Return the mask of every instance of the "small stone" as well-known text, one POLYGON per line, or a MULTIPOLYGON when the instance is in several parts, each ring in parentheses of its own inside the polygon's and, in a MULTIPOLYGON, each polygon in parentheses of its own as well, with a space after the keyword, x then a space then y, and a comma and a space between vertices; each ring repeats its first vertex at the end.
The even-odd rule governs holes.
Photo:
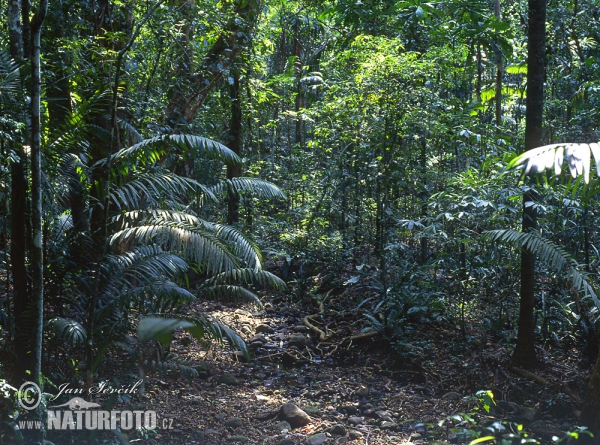
POLYGON ((257 326, 255 330, 256 333, 261 333, 272 334, 274 331, 274 329, 268 325, 264 324, 261 324, 257 326))
POLYGON ((226 420, 225 422, 225 426, 232 429, 237 428, 242 426, 244 422, 241 418, 235 417, 226 420))
POLYGON ((193 342, 192 338, 185 336, 187 337, 183 337, 180 339, 180 343, 184 346, 188 346, 193 342))
POLYGON ((390 412, 383 410, 379 410, 381 411, 376 411, 375 414, 377 416, 379 420, 392 422, 392 415, 390 412))
POLYGON ((202 403, 203 399, 199 396, 194 396, 192 400, 192 404, 195 405, 200 405, 202 403))
POLYGON ((289 431, 291 431, 292 428, 289 422, 285 421, 281 421, 272 426, 273 430, 279 433, 283 433, 289 431))
POLYGON ((219 433, 219 431, 213 428, 209 428, 205 430, 205 433, 211 435, 218 435, 219 433))
POLYGON ((359 410, 356 406, 349 404, 347 405, 345 405, 340 408, 340 411, 345 412, 350 415, 355 414, 356 414, 360 411, 359 410))
POLYGON ((370 393, 369 389, 365 387, 360 387, 355 393, 355 395, 359 397, 364 398, 368 397, 370 393))
POLYGON ((310 436, 307 441, 309 445, 319 445, 324 444, 327 440, 328 439, 325 433, 320 433, 310 436))
POLYGON ((463 396, 460 394, 456 392, 448 392, 442 396, 442 400, 445 401, 453 401, 462 399, 463 396))
POLYGON ((312 421, 309 415, 294 404, 292 403, 287 403, 282 406, 280 412, 280 417, 284 420, 288 421, 293 428, 295 428, 309 424, 312 421))
POLYGON ((243 443, 248 442, 249 439, 247 437, 240 435, 235 435, 230 437, 226 440, 229 442, 238 442, 243 443))
POLYGON ((345 436, 346 434, 346 429, 344 425, 340 424, 336 424, 328 429, 328 432, 333 435, 341 436, 345 436))
POLYGON ((232 385, 236 385, 237 381, 236 377, 232 374, 222 374, 216 378, 216 382, 220 384, 232 385))
POLYGON ((267 342, 267 340, 265 336, 261 334, 259 334, 252 337, 247 340, 248 343, 252 343, 256 342, 265 343, 267 342))
POLYGON ((363 433, 359 432, 361 431, 352 430, 350 431, 349 431, 348 435, 351 440, 354 440, 359 439, 363 437, 363 433))
POLYGON ((537 412, 534 408, 528 407, 523 407, 523 409, 521 413, 520 412, 520 416, 523 420, 531 422, 535 420, 537 412))
POLYGON ((308 329, 306 326, 302 325, 297 325, 293 327, 293 330, 294 332, 303 333, 308 331, 308 329))
POLYGON ((531 423, 530 427, 535 433, 535 430, 545 430, 547 427, 546 422, 542 420, 539 420, 532 423, 531 423))
POLYGON ((295 442, 291 439, 285 439, 281 441, 276 445, 295 445, 295 442))
POLYGON ((360 425, 364 423, 363 419, 360 417, 356 416, 352 416, 348 418, 348 422, 353 425, 360 425))
POLYGON ((318 407, 309 405, 307 405, 302 408, 306 413, 313 417, 321 417, 322 415, 321 411, 318 407))
POLYGON ((392 430, 393 429, 397 429, 398 426, 399 425, 394 422, 390 421, 383 421, 381 424, 381 428, 384 429, 388 429, 392 430))
POLYGON ((288 347, 292 347, 295 346, 299 348, 302 348, 309 345, 310 343, 310 338, 302 334, 292 334, 288 339, 288 347))

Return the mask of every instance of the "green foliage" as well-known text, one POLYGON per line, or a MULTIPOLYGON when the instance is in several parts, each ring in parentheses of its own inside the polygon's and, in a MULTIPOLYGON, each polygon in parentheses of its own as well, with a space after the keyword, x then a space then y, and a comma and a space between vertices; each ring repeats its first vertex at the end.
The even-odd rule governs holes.
POLYGON ((572 283, 575 290, 583 292, 586 297, 590 297, 596 306, 600 307, 600 302, 593 288, 587 278, 587 274, 581 270, 579 265, 563 248, 549 240, 543 238, 539 233, 533 232, 525 233, 510 229, 490 231, 485 234, 492 242, 505 242, 526 249, 537 256, 552 269, 560 273, 564 271, 567 277, 572 283))

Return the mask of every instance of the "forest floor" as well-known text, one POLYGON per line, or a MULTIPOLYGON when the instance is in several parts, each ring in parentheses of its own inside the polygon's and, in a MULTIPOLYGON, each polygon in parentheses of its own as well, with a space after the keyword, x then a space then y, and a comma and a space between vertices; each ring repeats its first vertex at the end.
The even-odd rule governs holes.
MULTIPOLYGON (((538 349, 541 365, 529 371, 511 365, 506 343, 487 333, 479 326, 471 325, 466 334, 454 324, 413 319, 407 326, 402 341, 393 349, 383 336, 359 335, 362 324, 348 296, 343 294, 329 298, 325 307, 316 299, 276 298, 262 310, 240 304, 198 303, 198 308, 225 322, 247 340, 252 358, 248 363, 242 354, 222 345, 199 345, 185 332, 176 332, 169 353, 194 365, 200 375, 190 379, 181 376, 149 374, 146 379, 146 391, 136 399, 146 408, 156 410, 160 423, 167 419, 173 429, 129 434, 129 440, 158 444, 264 444, 268 445, 321 444, 466 444, 476 437, 513 434, 514 438, 535 437, 542 443, 552 443, 553 437, 562 438, 575 423, 590 369, 580 365, 580 351, 548 347, 538 349), (492 391, 495 401, 486 412, 480 390, 492 391), (287 417, 281 412, 290 402, 302 410, 287 417)), ((118 366, 118 356, 104 367, 118 366)))

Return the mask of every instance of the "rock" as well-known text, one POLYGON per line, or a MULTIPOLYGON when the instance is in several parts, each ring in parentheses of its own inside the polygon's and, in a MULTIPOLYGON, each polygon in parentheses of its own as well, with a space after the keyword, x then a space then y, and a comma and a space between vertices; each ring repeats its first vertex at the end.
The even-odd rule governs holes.
POLYGON ((442 400, 445 401, 453 401, 462 399, 463 397, 462 395, 456 392, 448 392, 442 396, 442 400))
POLYGON ((200 405, 202 402, 202 397, 198 396, 194 396, 192 400, 192 404, 195 405, 200 405))
POLYGON ((293 331, 295 332, 302 333, 306 332, 309 330, 306 326, 302 325, 297 325, 293 327, 293 331))
POLYGON ((288 339, 288 347, 292 347, 295 346, 299 348, 307 347, 310 343, 310 338, 302 334, 292 334, 288 339))
POLYGON ((209 435, 218 435, 219 433, 220 432, 216 429, 212 428, 209 428, 205 430, 205 433, 209 435))
POLYGON ((255 342, 258 342, 263 344, 268 342, 265 336, 261 334, 258 334, 248 339, 247 342, 251 344, 255 342))
POLYGON ((352 416, 348 418, 348 422, 352 425, 360 425, 364 423, 362 417, 354 416, 352 416))
POLYGON ((386 429, 393 430, 398 428, 398 424, 394 423, 396 422, 388 421, 382 421, 381 425, 379 426, 383 429, 386 429))
POLYGON ((184 346, 188 346, 193 342, 192 338, 185 336, 187 337, 183 337, 180 339, 180 343, 184 346))
POLYGON ((242 426, 244 422, 241 418, 235 417, 234 417, 225 421, 225 426, 228 428, 237 428, 242 426))
POLYGON ((341 412, 345 412, 350 415, 359 413, 359 409, 355 406, 351 404, 349 404, 341 407, 340 410, 341 412))
POLYGON ((351 440, 354 440, 359 439, 363 437, 363 433, 359 432, 361 431, 352 430, 350 431, 349 431, 348 435, 351 440))
POLYGON ((291 431, 292 428, 289 422, 285 421, 281 421, 272 426, 272 429, 279 433, 283 433, 289 431, 291 431))
POLYGON ((281 406, 280 415, 281 419, 287 421, 294 428, 306 425, 310 423, 311 419, 309 415, 294 404, 292 403, 287 403, 281 406))
POLYGON ((369 389, 365 387, 362 387, 355 391, 355 395, 359 397, 364 398, 368 397, 370 393, 369 389))
POLYGON ((247 316, 251 317, 252 315, 249 311, 241 309, 236 309, 234 312, 235 314, 247 316))
POLYGON ((270 334, 274 333, 274 329, 268 325, 266 324, 261 324, 257 326, 255 330, 256 333, 263 333, 270 334))
POLYGON ((304 411, 308 414, 313 417, 321 417, 322 415, 321 411, 318 407, 309 405, 305 406, 302 407, 303 411, 304 411))
POLYGON ((530 427, 533 431, 540 430, 544 431, 547 427, 546 422, 542 420, 538 420, 530 424, 530 427))
POLYGON ((327 430, 330 434, 340 436, 345 436, 346 434, 346 429, 344 425, 340 424, 336 424, 327 430))
POLYGON ((285 439, 281 441, 276 445, 295 445, 295 442, 293 440, 289 439, 285 439))
POLYGON ((519 417, 526 421, 530 422, 535 420, 537 412, 536 409, 529 407, 523 407, 519 417))
POLYGON ((216 377, 216 382, 220 384, 224 384, 232 386, 232 385, 236 385, 238 383, 236 377, 232 374, 227 374, 227 373, 216 377))
POLYGON ((320 445, 325 443, 328 439, 325 433, 318 433, 314 435, 313 435, 308 438, 307 443, 310 445, 320 445))
POLYGON ((377 411, 376 414, 377 418, 381 421, 385 421, 392 422, 393 420, 392 416, 389 412, 385 411, 377 411))
POLYGON ((235 435, 228 438, 227 439, 228 442, 236 442, 243 443, 248 442, 249 439, 247 437, 240 435, 235 435))

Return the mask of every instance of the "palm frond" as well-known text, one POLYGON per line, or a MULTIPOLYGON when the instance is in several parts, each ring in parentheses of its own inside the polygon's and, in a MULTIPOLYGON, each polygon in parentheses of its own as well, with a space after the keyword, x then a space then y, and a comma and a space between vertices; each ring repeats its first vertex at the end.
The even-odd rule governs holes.
POLYGON ((214 298, 225 299, 238 302, 240 301, 253 303, 260 308, 264 306, 257 295, 251 291, 241 286, 224 284, 226 285, 217 285, 209 287, 205 289, 206 295, 210 298, 214 298))
POLYGON ((196 315, 177 318, 149 317, 143 318, 139 323, 137 331, 139 341, 143 344, 153 339, 158 341, 164 345, 168 345, 172 337, 172 332, 176 329, 180 328, 189 332, 197 339, 202 341, 207 337, 220 341, 227 340, 235 347, 243 352, 248 357, 248 351, 245 343, 241 337, 231 329, 218 320, 198 314, 194 314, 196 315))
POLYGON ((46 328, 52 331, 57 339, 64 342, 70 346, 77 346, 85 344, 87 337, 86 331, 80 323, 74 320, 60 317, 55 317, 46 322, 46 328))
POLYGON ((238 267, 239 261, 235 253, 227 243, 213 231, 204 227, 183 222, 167 221, 159 221, 151 224, 144 224, 134 227, 124 229, 111 236, 109 240, 110 244, 120 243, 133 238, 137 244, 154 244, 163 246, 167 249, 185 258, 198 264, 210 273, 216 273, 238 267))
POLYGON ((267 181, 255 178, 239 177, 225 180, 214 186, 210 187, 210 189, 214 194, 223 196, 226 192, 233 195, 238 195, 243 192, 249 193, 259 198, 266 199, 286 199, 285 193, 275 185, 267 181))
MULTIPOLYGON (((147 165, 157 163, 168 153, 168 149, 173 148, 178 148, 186 151, 199 153, 208 159, 212 159, 221 160, 230 164, 238 164, 242 162, 237 154, 223 144, 204 137, 184 134, 162 135, 147 139, 131 146, 118 151, 112 156, 113 160, 130 159, 137 159, 143 165, 147 165)), ((97 163, 98 167, 104 165, 106 160, 102 160, 97 163)))
POLYGON ((204 283, 208 286, 211 286, 223 284, 240 283, 257 283, 264 286, 269 286, 276 290, 286 290, 287 288, 285 281, 268 271, 264 270, 258 270, 247 268, 239 268, 229 271, 220 273, 209 279, 204 283))
POLYGON ((177 175, 164 169, 149 169, 147 170, 131 172, 131 179, 119 186, 114 188, 110 191, 110 198, 117 206, 119 210, 124 209, 142 208, 145 206, 155 207, 158 202, 168 196, 174 199, 178 196, 182 196, 186 197, 196 192, 213 201, 217 201, 215 195, 205 186, 195 180, 177 175))
POLYGON ((0 51, 0 98, 4 101, 11 101, 21 89, 20 74, 20 65, 12 59, 11 59, 9 54, 5 51, 0 51))
POLYGON ((503 242, 512 245, 516 247, 523 248, 535 255, 553 270, 558 273, 566 272, 566 276, 572 283, 574 288, 579 291, 583 291, 585 296, 591 297, 595 305, 600 308, 600 302, 594 290, 587 279, 587 274, 580 270, 580 266, 576 260, 563 248, 550 240, 544 238, 537 232, 522 232, 511 229, 503 229, 484 232, 483 237, 493 242, 503 242))
MULTIPOLYGON (((259 270, 261 266, 261 257, 260 248, 234 227, 211 223, 189 213, 165 210, 151 210, 145 213, 137 212, 130 212, 122 216, 122 220, 134 218, 138 220, 137 227, 127 227, 112 236, 110 243, 119 242, 133 235, 143 243, 148 243, 153 237, 157 237, 154 242, 160 244, 167 243, 170 249, 182 253, 184 257, 201 265, 205 263, 207 256, 211 252, 210 245, 221 246, 236 264, 241 260, 244 266, 259 270)), ((216 273, 231 269, 230 264, 221 269, 213 269, 216 273)))
POLYGON ((506 172, 520 169, 524 170, 524 174, 539 173, 552 169, 557 176, 561 174, 563 162, 567 162, 570 173, 573 178, 583 175, 585 183, 589 183, 589 178, 591 167, 591 160, 592 154, 596 164, 596 174, 600 176, 600 143, 564 143, 562 144, 553 144, 540 147, 530 150, 514 158, 506 167, 506 172))
POLYGON ((120 255, 107 255, 104 267, 106 278, 115 281, 118 276, 123 281, 128 281, 132 279, 145 284, 151 284, 159 277, 171 277, 185 272, 188 267, 186 262, 178 256, 163 250, 159 246, 152 245, 138 247, 120 255))

